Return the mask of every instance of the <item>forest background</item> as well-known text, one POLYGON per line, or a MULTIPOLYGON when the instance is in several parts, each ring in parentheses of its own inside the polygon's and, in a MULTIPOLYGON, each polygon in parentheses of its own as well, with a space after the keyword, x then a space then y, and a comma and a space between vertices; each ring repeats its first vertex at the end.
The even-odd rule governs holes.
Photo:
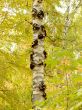
MULTIPOLYGON (((45 15, 44 19, 44 23, 46 30, 47 35, 45 39, 45 49, 47 53, 47 58, 45 61, 46 65, 45 72, 45 82, 47 87, 46 90, 47 96, 47 100, 43 103, 40 104, 40 106, 44 107, 44 110, 82 110, 82 0, 44 0, 43 4, 45 15)), ((30 64, 31 45, 33 41, 33 36, 32 23, 31 25, 32 19, 32 0, 0 0, 0 110, 31 110, 32 106, 31 98, 32 86, 32 73, 29 66, 30 64)))

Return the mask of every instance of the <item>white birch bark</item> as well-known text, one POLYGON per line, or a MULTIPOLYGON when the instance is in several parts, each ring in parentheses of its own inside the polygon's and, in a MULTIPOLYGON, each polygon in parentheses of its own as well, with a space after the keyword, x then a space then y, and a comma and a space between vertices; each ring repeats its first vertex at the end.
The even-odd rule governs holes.
POLYGON ((33 0, 33 4, 32 15, 33 21, 32 19, 33 31, 33 40, 34 40, 32 44, 32 54, 30 56, 31 63, 30 66, 31 69, 33 74, 33 91, 32 95, 33 109, 36 110, 42 110, 38 107, 36 107, 35 103, 37 102, 35 101, 41 102, 45 100, 46 98, 45 87, 44 80, 44 76, 45 68, 44 61, 46 57, 46 53, 44 49, 44 39, 46 35, 46 33, 45 29, 43 25, 43 21, 44 15, 42 3, 43 0, 33 0))

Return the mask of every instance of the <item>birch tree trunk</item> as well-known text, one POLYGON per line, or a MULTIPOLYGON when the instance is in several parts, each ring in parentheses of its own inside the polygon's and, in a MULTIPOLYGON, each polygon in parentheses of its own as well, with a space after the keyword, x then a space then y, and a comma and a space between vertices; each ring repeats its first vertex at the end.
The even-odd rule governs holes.
POLYGON ((32 15, 33 20, 32 18, 33 32, 33 37, 32 50, 32 54, 30 56, 31 63, 30 66, 31 69, 33 74, 33 89, 32 98, 33 106, 34 110, 41 110, 40 108, 36 107, 35 101, 36 102, 41 102, 45 100, 46 98, 45 87, 46 89, 44 82, 44 74, 45 66, 44 61, 46 57, 46 53, 44 49, 44 39, 46 35, 46 31, 44 26, 43 23, 44 14, 42 6, 42 1, 44 0, 33 0, 33 4, 32 15))

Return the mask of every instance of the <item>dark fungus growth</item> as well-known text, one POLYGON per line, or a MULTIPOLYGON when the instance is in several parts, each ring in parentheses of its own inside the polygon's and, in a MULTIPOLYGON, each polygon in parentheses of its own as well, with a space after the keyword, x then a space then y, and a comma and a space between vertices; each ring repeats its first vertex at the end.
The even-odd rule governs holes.
POLYGON ((40 10, 37 15, 37 16, 39 19, 43 19, 44 15, 44 12, 41 10, 40 10))
POLYGON ((38 45, 38 40, 35 40, 32 45, 33 48, 38 45))
POLYGON ((40 29, 40 26, 38 24, 34 23, 33 26, 33 30, 35 31, 40 29))

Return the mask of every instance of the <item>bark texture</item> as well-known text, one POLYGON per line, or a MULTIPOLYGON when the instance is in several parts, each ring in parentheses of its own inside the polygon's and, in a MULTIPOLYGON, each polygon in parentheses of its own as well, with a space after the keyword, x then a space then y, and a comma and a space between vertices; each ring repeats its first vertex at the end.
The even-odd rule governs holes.
POLYGON ((36 107, 35 103, 36 101, 41 102, 45 100, 46 99, 46 95, 45 90, 46 87, 44 83, 44 78, 45 66, 44 61, 46 57, 46 53, 44 49, 44 39, 46 35, 46 31, 44 26, 43 23, 44 14, 43 10, 42 6, 43 8, 42 4, 43 0, 33 0, 33 4, 32 15, 33 21, 32 19, 33 31, 33 39, 32 48, 32 52, 30 56, 31 63, 30 66, 31 69, 33 74, 33 89, 32 98, 33 106, 34 110, 40 110, 40 108, 36 107))

